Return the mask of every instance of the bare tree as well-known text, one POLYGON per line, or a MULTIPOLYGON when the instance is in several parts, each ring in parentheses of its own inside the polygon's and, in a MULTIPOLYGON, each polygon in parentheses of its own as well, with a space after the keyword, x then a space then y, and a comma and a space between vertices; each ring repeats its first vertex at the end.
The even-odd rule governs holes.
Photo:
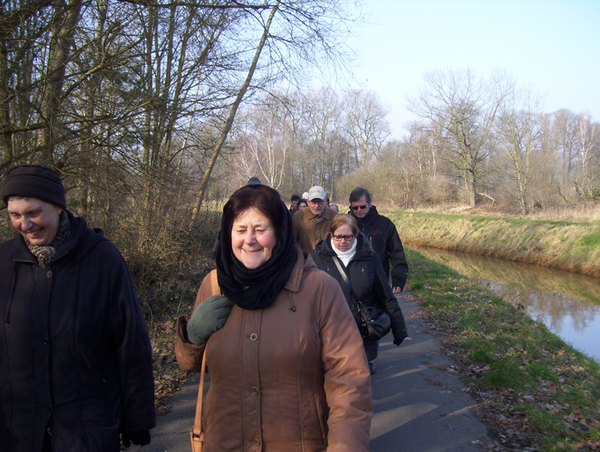
POLYGON ((445 142, 451 147, 453 155, 450 161, 456 168, 464 181, 470 205, 474 207, 477 203, 478 185, 485 169, 482 163, 486 161, 492 149, 491 142, 494 123, 500 107, 514 85, 499 74, 487 80, 480 80, 469 70, 460 73, 448 70, 433 72, 426 75, 426 86, 411 103, 411 110, 425 120, 430 122, 441 133, 437 139, 441 142, 445 142))
POLYGON ((258 10, 248 10, 248 22, 250 32, 245 33, 245 42, 252 44, 244 50, 246 54, 253 50, 253 57, 246 70, 246 78, 239 88, 231 105, 227 119, 221 128, 221 132, 200 182, 191 216, 190 227, 194 225, 203 201, 210 177, 233 125, 236 114, 247 92, 253 91, 255 80, 260 80, 259 87, 265 88, 270 84, 285 78, 292 83, 299 83, 309 67, 314 66, 319 62, 328 63, 339 63, 344 54, 341 39, 340 29, 354 20, 345 15, 344 0, 321 2, 317 0, 274 0, 270 2, 260 2, 264 9, 258 10), (249 33, 258 30, 262 33, 257 45, 249 33), (263 62, 261 55, 264 51, 266 55, 263 62))
POLYGON ((508 182, 505 186, 506 191, 517 201, 521 215, 527 215, 530 211, 532 203, 530 190, 536 171, 542 163, 541 158, 542 154, 541 127, 539 101, 530 93, 516 93, 503 106, 497 122, 498 144, 498 151, 501 156, 499 168, 508 177, 508 182))
POLYGON ((140 223, 145 234, 139 234, 144 243, 151 244, 157 243, 150 239, 159 225, 174 212, 172 201, 168 195, 173 179, 178 177, 178 168, 185 157, 183 153, 198 151, 194 146, 187 146, 192 126, 198 127, 203 120, 202 115, 209 117, 212 110, 223 106, 223 99, 229 95, 221 90, 227 87, 217 83, 217 68, 231 59, 229 51, 218 51, 217 47, 220 37, 237 24, 239 12, 216 8, 169 8, 155 7, 139 10, 139 26, 144 28, 143 51, 140 56, 143 70, 139 82, 142 87, 142 96, 139 100, 140 114, 144 127, 141 132, 140 153, 139 159, 133 160, 136 165, 132 169, 140 174, 142 182, 140 193, 141 212, 145 213, 140 223), (164 35, 168 39, 157 39, 164 35))
POLYGON ((214 149, 208 165, 204 173, 196 199, 192 213, 190 227, 194 226, 201 206, 211 173, 214 167, 233 124, 238 109, 249 87, 259 62, 261 54, 266 42, 273 19, 279 7, 279 1, 277 1, 270 11, 264 26, 263 32, 252 61, 248 70, 246 78, 235 99, 232 105, 228 116, 214 149))
POLYGON ((439 140, 439 138, 442 134, 434 124, 424 124, 417 122, 413 122, 409 128, 410 134, 408 138, 404 140, 403 145, 414 157, 416 168, 415 168, 421 178, 428 177, 435 179, 439 177, 442 167, 442 161, 450 158, 444 154, 447 150, 439 140))
POLYGON ((355 90, 347 93, 344 97, 343 101, 346 117, 346 131, 350 137, 354 145, 355 160, 357 166, 365 166, 378 154, 382 146, 390 133, 388 124, 386 120, 387 112, 385 111, 375 93, 359 90, 355 90))
POLYGON ((555 161, 553 185, 560 199, 567 205, 573 205, 585 198, 587 179, 590 175, 590 165, 594 158, 594 152, 597 133, 585 115, 578 115, 569 110, 562 109, 550 114, 546 115, 544 119, 544 145, 546 152, 553 154, 555 161))
POLYGON ((331 194, 334 189, 335 180, 343 169, 347 169, 349 164, 349 147, 340 146, 342 123, 342 106, 338 96, 331 88, 321 88, 303 96, 301 126, 304 137, 301 154, 298 156, 303 163, 298 165, 305 173, 305 188, 318 184, 322 186, 331 194))
POLYGON ((578 119, 576 114, 569 110, 565 109, 561 109, 553 114, 553 133, 556 153, 559 157, 561 162, 560 179, 563 190, 569 190, 573 179, 573 174, 575 162, 578 154, 577 140, 578 130, 578 119))
POLYGON ((60 128, 59 114, 61 101, 65 95, 63 89, 67 65, 70 59, 74 40, 75 29, 79 21, 83 0, 72 0, 63 6, 59 6, 51 24, 50 45, 46 67, 46 73, 43 79, 44 83, 40 113, 40 119, 45 123, 45 127, 41 128, 38 138, 38 146, 42 153, 41 162, 48 164, 53 164, 55 140, 54 135, 55 129, 60 128))
POLYGON ((273 97, 269 96, 250 110, 246 111, 241 119, 239 128, 243 128, 243 132, 238 132, 241 136, 238 145, 239 149, 237 154, 234 158, 242 178, 246 180, 254 176, 259 177, 262 182, 276 189, 281 188, 285 175, 285 169, 288 162, 289 154, 295 139, 295 122, 292 111, 289 107, 289 100, 284 96, 273 97))
POLYGON ((40 151, 44 152, 38 159, 52 165, 53 147, 56 141, 54 131, 58 125, 59 105, 64 96, 63 88, 66 74, 66 65, 69 60, 73 45, 73 38, 82 5, 81 1, 75 0, 68 3, 59 3, 50 1, 18 2, 10 2, 3 5, 0 21, 0 114, 2 165, 6 167, 12 164, 25 154, 30 155, 40 151), (26 152, 20 146, 27 146, 26 152))
POLYGON ((579 170, 575 178, 575 185, 578 193, 586 200, 592 200, 597 201, 600 197, 600 124, 592 122, 590 116, 581 114, 579 117, 579 124, 577 137, 579 150, 579 170))

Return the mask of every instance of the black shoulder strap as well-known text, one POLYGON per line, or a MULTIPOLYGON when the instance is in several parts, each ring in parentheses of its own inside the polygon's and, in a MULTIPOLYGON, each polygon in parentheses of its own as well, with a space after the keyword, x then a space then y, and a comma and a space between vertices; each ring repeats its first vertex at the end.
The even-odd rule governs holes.
POLYGON ((351 284, 345 271, 340 261, 338 256, 336 255, 333 260, 339 271, 344 281, 348 286, 351 292, 351 295, 355 302, 352 307, 358 311, 364 324, 369 332, 372 333, 373 327, 371 323, 371 320, 362 303, 353 290, 351 284))

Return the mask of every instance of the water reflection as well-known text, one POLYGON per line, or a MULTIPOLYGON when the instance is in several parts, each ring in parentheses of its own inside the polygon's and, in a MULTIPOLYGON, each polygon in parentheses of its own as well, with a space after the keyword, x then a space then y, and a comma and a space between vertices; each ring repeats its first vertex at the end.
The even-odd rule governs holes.
POLYGON ((600 279, 563 271, 469 254, 422 247, 411 247, 431 259, 441 263, 472 279, 476 279, 514 305, 521 305, 534 318, 544 323, 551 331, 576 348, 600 362, 600 279))

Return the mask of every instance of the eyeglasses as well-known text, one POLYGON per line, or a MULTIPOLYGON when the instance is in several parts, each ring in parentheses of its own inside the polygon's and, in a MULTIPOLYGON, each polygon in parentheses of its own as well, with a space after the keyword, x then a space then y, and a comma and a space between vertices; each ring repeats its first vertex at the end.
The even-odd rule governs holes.
POLYGON ((353 211, 360 210, 358 209, 362 210, 367 209, 368 205, 361 205, 359 206, 351 206, 351 208, 353 211))
POLYGON ((333 240, 338 241, 344 240, 348 242, 350 242, 356 237, 353 235, 341 235, 337 236, 332 234, 332 236, 333 240))

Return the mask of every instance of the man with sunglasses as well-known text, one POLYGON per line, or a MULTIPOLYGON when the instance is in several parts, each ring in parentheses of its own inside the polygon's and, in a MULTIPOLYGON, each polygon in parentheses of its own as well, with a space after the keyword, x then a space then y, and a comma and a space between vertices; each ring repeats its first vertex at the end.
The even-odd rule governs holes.
POLYGON ((326 205, 326 194, 324 189, 319 186, 314 186, 309 189, 307 200, 308 208, 295 213, 292 217, 295 239, 300 247, 308 252, 312 251, 316 246, 328 234, 330 224, 337 212, 326 205))
POLYGON ((349 196, 350 208, 350 213, 357 221, 360 230, 368 239, 373 249, 377 254, 389 279, 391 273, 393 293, 400 293, 405 285, 408 272, 408 268, 403 246, 395 226, 391 220, 377 212, 376 208, 372 203, 372 197, 368 190, 362 187, 356 187, 349 196))

